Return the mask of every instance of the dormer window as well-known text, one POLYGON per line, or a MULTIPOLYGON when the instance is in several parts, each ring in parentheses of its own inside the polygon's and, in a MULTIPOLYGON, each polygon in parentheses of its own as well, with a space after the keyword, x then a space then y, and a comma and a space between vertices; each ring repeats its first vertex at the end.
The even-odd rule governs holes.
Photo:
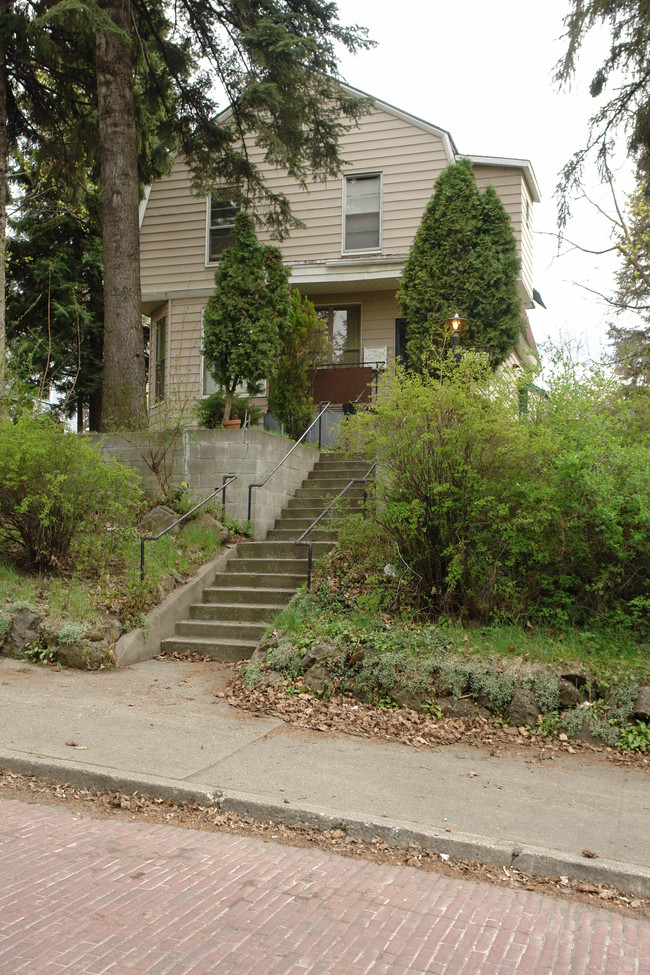
POLYGON ((344 253, 364 251, 377 251, 381 249, 381 174, 376 173, 350 176, 344 178, 344 234, 343 249, 344 253))
POLYGON ((233 201, 224 201, 214 200, 210 196, 209 202, 208 237, 207 255, 208 263, 214 263, 218 261, 221 254, 232 242, 232 230, 234 226, 235 217, 240 207, 233 201))

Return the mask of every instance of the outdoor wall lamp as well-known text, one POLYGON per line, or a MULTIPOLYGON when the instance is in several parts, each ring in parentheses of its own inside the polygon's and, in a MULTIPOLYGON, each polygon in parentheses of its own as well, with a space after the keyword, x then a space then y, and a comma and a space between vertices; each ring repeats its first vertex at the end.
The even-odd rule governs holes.
POLYGON ((446 319, 445 323, 450 329, 452 333, 453 344, 455 352, 458 348, 459 342, 459 336, 466 326, 469 319, 461 317, 457 310, 451 319, 446 319))

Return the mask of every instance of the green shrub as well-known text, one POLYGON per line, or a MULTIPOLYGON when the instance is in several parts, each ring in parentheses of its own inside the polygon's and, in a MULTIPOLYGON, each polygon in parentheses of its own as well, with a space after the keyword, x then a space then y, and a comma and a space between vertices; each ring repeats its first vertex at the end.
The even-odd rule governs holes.
MULTIPOLYGON (((218 390, 197 402, 195 406, 195 412, 201 426, 210 429, 220 428, 223 418, 225 406, 225 392, 218 390)), ((262 417, 262 410, 248 397, 242 397, 234 395, 232 400, 231 411, 231 419, 241 419, 243 424, 246 414, 248 414, 249 425, 256 425, 262 417)))
POLYGON ((507 373, 496 377, 483 357, 467 354, 460 360, 439 358, 427 376, 406 375, 398 366, 386 376, 373 409, 346 419, 340 434, 350 450, 367 450, 378 463, 376 521, 388 533, 412 571, 412 582, 424 603, 437 614, 458 615, 481 621, 530 619, 555 625, 583 625, 592 619, 647 631, 650 605, 650 432, 637 429, 629 401, 614 380, 594 369, 579 375, 569 362, 557 362, 547 398, 537 401, 526 416, 520 416, 516 385, 507 373))
POLYGON ((74 538, 84 533, 98 530, 107 541, 115 527, 135 520, 135 513, 141 497, 137 474, 115 461, 106 462, 94 444, 67 431, 51 418, 23 416, 16 423, 4 422, 0 428, 0 530, 23 550, 30 565, 40 569, 55 570, 63 567, 74 538))

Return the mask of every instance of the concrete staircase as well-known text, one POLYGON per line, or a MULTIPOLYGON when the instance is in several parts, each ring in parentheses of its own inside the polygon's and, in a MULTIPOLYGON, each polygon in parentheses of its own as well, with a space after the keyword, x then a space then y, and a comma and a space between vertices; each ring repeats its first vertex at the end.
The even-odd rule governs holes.
MULTIPOLYGON (((170 653, 196 652, 225 662, 249 658, 273 617, 307 579, 307 546, 295 546, 295 541, 351 479, 364 476, 370 465, 366 460, 346 459, 334 453, 322 454, 314 469, 290 501, 264 541, 246 541, 239 544, 222 573, 217 573, 211 585, 204 589, 202 602, 190 606, 190 618, 177 622, 175 635, 162 641, 161 650, 170 653)), ((340 512, 327 517, 310 535, 315 560, 331 549, 336 541, 336 520, 340 512)), ((345 510, 358 510, 362 504, 363 485, 354 485, 346 494, 345 510)))

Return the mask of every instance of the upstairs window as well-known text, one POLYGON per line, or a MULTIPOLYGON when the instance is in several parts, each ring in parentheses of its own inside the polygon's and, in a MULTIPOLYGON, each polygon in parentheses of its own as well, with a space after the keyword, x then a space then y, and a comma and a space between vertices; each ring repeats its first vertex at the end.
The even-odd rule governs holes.
POLYGON ((218 261, 221 254, 232 242, 232 231, 236 215, 239 209, 235 201, 225 201, 213 200, 210 196, 209 203, 208 236, 208 245, 207 249, 208 263, 214 263, 218 261))
POLYGON ((381 174, 365 174, 345 177, 344 190, 344 252, 381 250, 381 174))

